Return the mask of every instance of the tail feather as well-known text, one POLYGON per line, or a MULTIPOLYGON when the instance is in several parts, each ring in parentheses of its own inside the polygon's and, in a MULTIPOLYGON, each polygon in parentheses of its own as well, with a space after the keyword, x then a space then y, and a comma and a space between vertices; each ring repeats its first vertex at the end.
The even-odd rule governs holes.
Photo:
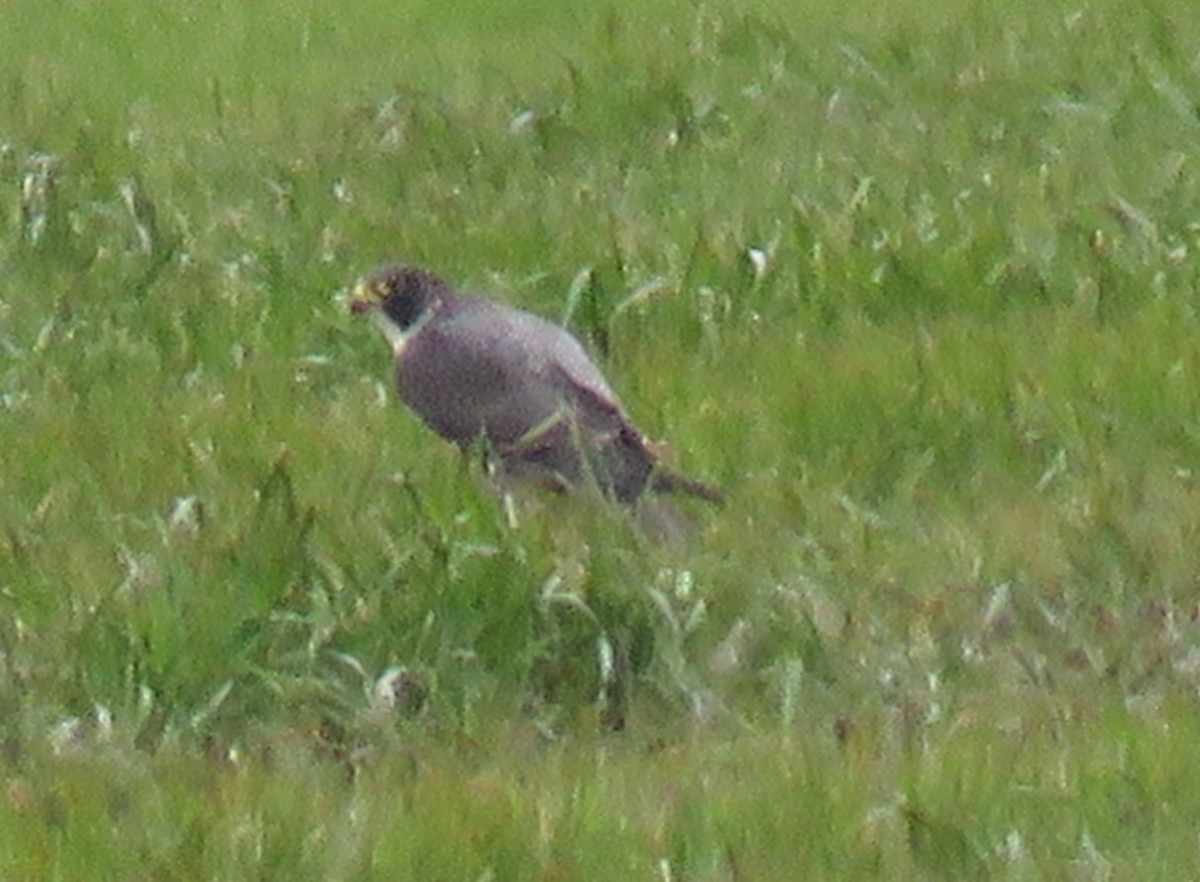
POLYGON ((654 473, 651 479, 650 488, 653 492, 661 494, 690 495, 717 505, 723 505, 727 497, 722 490, 698 480, 676 473, 661 470, 654 473))

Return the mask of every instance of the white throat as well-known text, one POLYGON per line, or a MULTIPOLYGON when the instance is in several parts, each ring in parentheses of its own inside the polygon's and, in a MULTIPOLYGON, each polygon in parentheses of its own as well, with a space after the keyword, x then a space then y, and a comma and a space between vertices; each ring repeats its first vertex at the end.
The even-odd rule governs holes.
POLYGON ((371 319, 390 345, 395 357, 399 357, 412 339, 432 318, 436 303, 422 312, 421 316, 408 329, 402 329, 396 324, 380 309, 372 310, 371 319))

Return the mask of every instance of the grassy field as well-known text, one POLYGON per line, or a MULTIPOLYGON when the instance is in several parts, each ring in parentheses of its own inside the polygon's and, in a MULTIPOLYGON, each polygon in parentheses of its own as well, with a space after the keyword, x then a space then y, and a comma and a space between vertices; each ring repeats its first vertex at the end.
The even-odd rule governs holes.
POLYGON ((836 3, 463 3, 279 0, 165 3, 12 0, 0 36, 0 879, 80 879, 1179 879, 1200 877, 1200 254, 1200 21, 1190 0, 836 3), (569 323, 597 356, 635 418, 676 467, 726 488, 725 509, 689 508, 698 528, 688 548, 660 547, 590 496, 525 499, 514 526, 479 472, 394 401, 385 344, 340 301, 356 277, 396 257, 428 266, 456 283, 569 323))

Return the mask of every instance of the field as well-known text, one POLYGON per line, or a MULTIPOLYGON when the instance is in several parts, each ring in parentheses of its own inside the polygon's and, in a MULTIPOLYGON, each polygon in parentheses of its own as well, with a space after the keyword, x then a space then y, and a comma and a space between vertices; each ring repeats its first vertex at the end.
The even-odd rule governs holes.
POLYGON ((446 880, 1179 879, 1200 877, 1200 22, 1189 0, 835 3, 503 2, 11 0, 0 39, 0 879, 446 880), (426 265, 460 285, 567 323, 586 343, 669 464, 727 490, 724 508, 687 505, 695 535, 680 545, 657 543, 594 495, 527 494, 506 511, 473 456, 462 456, 397 404, 383 340, 344 305, 354 279, 395 258, 426 265))

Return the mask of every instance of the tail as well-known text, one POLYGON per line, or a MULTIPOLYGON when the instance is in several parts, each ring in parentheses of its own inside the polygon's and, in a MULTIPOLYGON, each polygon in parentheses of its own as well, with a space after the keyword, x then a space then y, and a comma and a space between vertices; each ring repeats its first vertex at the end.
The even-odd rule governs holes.
POLYGON ((720 505, 724 504, 726 496, 722 490, 700 481, 680 474, 667 471, 659 470, 650 477, 649 488, 652 492, 659 494, 690 495, 704 500, 713 504, 720 505))

